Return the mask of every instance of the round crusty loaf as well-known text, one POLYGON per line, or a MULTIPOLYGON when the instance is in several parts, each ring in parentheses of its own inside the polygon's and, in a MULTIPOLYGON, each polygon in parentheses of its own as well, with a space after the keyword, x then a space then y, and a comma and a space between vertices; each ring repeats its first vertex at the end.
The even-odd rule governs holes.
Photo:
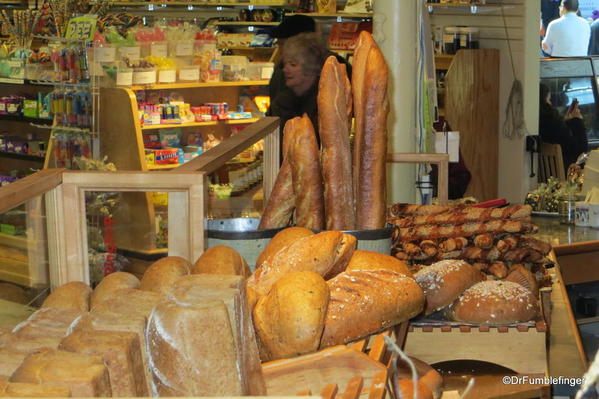
POLYGON ((357 270, 344 272, 327 282, 330 292, 330 299, 326 314, 325 325, 320 347, 322 348, 334 345, 343 344, 363 337, 372 333, 400 323, 414 317, 422 311, 424 304, 424 294, 413 278, 390 270, 379 269, 364 271, 357 270))
POLYGON ((345 271, 358 270, 372 270, 385 269, 394 271, 408 276, 412 276, 412 273, 410 272, 406 263, 392 256, 375 252, 363 250, 355 250, 345 271))
POLYGON ((167 256, 153 263, 145 272, 141 280, 139 289, 145 291, 150 291, 162 294, 165 294, 174 283, 179 278, 190 273, 191 265, 186 259, 178 256, 167 256))
POLYGON ((235 275, 239 275, 245 278, 249 277, 250 273, 249 267, 243 256, 234 249, 224 245, 218 245, 207 249, 197 260, 191 269, 191 274, 212 274, 235 275))
POLYGON ((64 309, 74 309, 82 311, 89 311, 89 300, 92 289, 85 283, 78 281, 73 281, 62 285, 55 289, 43 302, 42 307, 52 307, 64 309))
POLYGON ((263 361, 286 358, 316 351, 319 345, 324 326, 325 315, 329 298, 329 289, 324 279, 317 273, 310 271, 290 272, 276 282, 268 294, 259 300, 253 312, 254 323, 261 346, 263 361))
POLYGON ((311 230, 303 227, 290 227, 279 232, 272 238, 258 257, 256 261, 256 268, 260 267, 265 262, 270 262, 277 252, 304 237, 310 236, 315 234, 311 230))
POLYGON ((508 324, 529 321, 537 315, 539 310, 537 300, 528 289, 515 282, 496 280, 490 280, 475 284, 464 292, 448 309, 448 313, 454 320, 471 323, 508 324))
POLYGON ((531 291, 536 298, 539 294, 539 286, 537 281, 535 277, 524 265, 518 264, 510 269, 508 276, 504 280, 514 282, 520 284, 531 291))
POLYGON ((90 308, 93 309, 95 305, 105 300, 113 297, 115 291, 125 288, 138 288, 140 284, 139 279, 133 274, 125 272, 116 272, 108 275, 98 284, 92 293, 90 299, 90 308))
POLYGON ((461 260, 444 260, 423 268, 416 273, 414 277, 424 292, 426 299, 426 303, 425 314, 430 314, 449 305, 457 298, 468 288, 474 284, 484 280, 483 274, 473 266, 461 260))

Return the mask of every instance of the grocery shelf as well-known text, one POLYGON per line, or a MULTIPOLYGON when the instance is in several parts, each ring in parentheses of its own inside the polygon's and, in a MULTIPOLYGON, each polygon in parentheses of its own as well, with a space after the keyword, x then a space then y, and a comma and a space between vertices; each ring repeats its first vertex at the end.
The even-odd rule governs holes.
POLYGON ((45 123, 52 122, 52 119, 42 118, 35 118, 18 115, 0 115, 0 120, 22 121, 36 123, 45 123))
POLYGON ((315 18, 340 18, 338 17, 345 18, 372 18, 374 14, 370 13, 286 13, 285 16, 300 15, 304 15, 309 16, 315 18))
POLYGON ((0 151, 0 157, 16 159, 23 160, 40 162, 44 162, 45 157, 41 156, 40 156, 25 154, 14 153, 10 152, 0 151))
POLYGON ((185 7, 189 6, 206 7, 241 7, 254 6, 277 7, 287 7, 291 6, 287 3, 279 1, 263 2, 254 1, 246 2, 207 1, 176 1, 115 1, 110 3, 110 5, 123 7, 132 6, 143 6, 152 5, 160 7, 164 6, 185 7))
POLYGON ((253 46, 255 47, 249 46, 234 46, 226 47, 228 46, 223 46, 218 48, 221 50, 253 50, 251 51, 257 50, 273 51, 276 47, 265 47, 253 46))
POLYGON ((253 123, 259 120, 259 118, 250 118, 246 119, 235 119, 220 121, 194 122, 183 123, 175 124, 147 125, 141 126, 142 130, 161 129, 167 128, 182 127, 214 126, 220 124, 218 123, 231 124, 242 124, 253 123))
POLYGON ((258 81, 249 81, 227 82, 213 82, 191 83, 180 83, 158 84, 143 86, 138 85, 129 87, 132 90, 150 90, 171 89, 194 88, 222 87, 254 86, 262 85, 264 86, 268 85, 269 81, 267 80, 260 80, 258 81))
POLYGON ((428 2, 427 1, 426 6, 431 7, 474 7, 484 7, 493 6, 497 8, 498 4, 481 4, 471 3, 473 4, 467 3, 434 3, 428 2))
POLYGON ((148 166, 148 170, 162 170, 173 169, 183 164, 178 164, 174 164, 156 165, 148 166))
POLYGON ((215 25, 224 26, 277 26, 281 23, 279 22, 270 22, 248 21, 219 21, 214 23, 215 25))

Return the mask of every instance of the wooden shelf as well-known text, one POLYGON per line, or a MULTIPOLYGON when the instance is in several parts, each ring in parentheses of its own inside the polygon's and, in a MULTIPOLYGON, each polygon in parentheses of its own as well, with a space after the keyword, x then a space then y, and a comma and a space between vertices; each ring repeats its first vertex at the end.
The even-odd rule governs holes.
POLYGON ((178 167, 182 165, 183 164, 167 164, 165 165, 158 165, 148 166, 148 170, 164 170, 173 169, 178 167))
POLYGON ((252 86, 267 86, 269 82, 268 80, 262 80, 260 81, 250 81, 228 82, 222 82, 194 83, 181 83, 159 84, 143 86, 131 86, 130 89, 133 90, 149 90, 172 89, 197 88, 224 87, 252 86))
POLYGON ((162 6, 185 7, 189 6, 206 7, 242 7, 253 6, 276 7, 289 7, 290 5, 279 1, 265 2, 226 2, 220 1, 216 2, 208 1, 115 1, 110 3, 110 4, 114 6, 124 7, 133 6, 131 7, 152 5, 160 7, 162 6))
POLYGON ((474 6, 477 7, 481 7, 498 6, 498 4, 470 4, 450 3, 431 3, 429 2, 425 4, 429 7, 470 7, 474 6))
POLYGON ((257 47, 252 47, 244 46, 236 47, 230 46, 232 47, 219 47, 219 50, 224 50, 245 51, 257 51, 261 50, 266 51, 272 51, 277 47, 261 47, 255 46, 257 47))
POLYGON ((0 244, 12 247, 23 249, 28 249, 28 240, 26 236, 18 236, 2 233, 0 233, 0 244))
POLYGON ((22 4, 21 1, 17 0, 0 0, 0 5, 20 5, 22 4))
POLYGON ((236 119, 220 121, 193 122, 174 124, 148 125, 142 126, 142 130, 162 129, 166 128, 181 127, 187 127, 210 126, 214 126, 220 123, 229 124, 242 124, 253 123, 259 120, 259 118, 250 118, 246 119, 236 119))
POLYGON ((0 158, 7 158, 23 160, 40 162, 44 162, 45 157, 41 156, 32 155, 26 154, 13 153, 11 152, 0 151, 0 158))
POLYGON ((315 18, 335 18, 339 17, 344 18, 372 18, 374 14, 370 13, 286 13, 286 16, 297 15, 304 15, 309 16, 315 18))
POLYGON ((268 22, 248 21, 222 21, 218 22, 215 22, 215 25, 224 26, 277 26, 281 23, 279 22, 268 22))
POLYGON ((439 54, 435 55, 435 68, 438 70, 448 70, 455 56, 454 55, 446 54, 439 54))
POLYGON ((576 320, 578 325, 581 325, 595 323, 599 323, 599 316, 596 317, 584 318, 576 320))

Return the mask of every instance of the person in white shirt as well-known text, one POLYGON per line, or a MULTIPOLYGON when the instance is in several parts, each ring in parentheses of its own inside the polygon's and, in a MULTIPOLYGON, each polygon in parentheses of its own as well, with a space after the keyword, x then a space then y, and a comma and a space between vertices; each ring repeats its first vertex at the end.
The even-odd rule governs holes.
POLYGON ((578 0, 562 0, 560 6, 560 11, 561 17, 549 23, 547 28, 545 37, 542 42, 543 51, 547 54, 553 57, 574 57, 587 55, 590 36, 590 27, 587 21, 576 14, 579 8, 579 4, 578 0))

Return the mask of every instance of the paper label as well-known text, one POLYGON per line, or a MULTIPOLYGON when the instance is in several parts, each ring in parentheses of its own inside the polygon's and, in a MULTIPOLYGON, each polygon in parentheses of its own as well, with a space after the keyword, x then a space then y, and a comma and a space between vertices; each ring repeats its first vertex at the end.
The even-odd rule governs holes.
POLYGON ((167 57, 167 44, 165 43, 153 43, 151 46, 151 56, 160 57, 167 57))
POLYGON ((94 61, 97 62, 104 63, 111 62, 115 61, 116 55, 116 48, 114 47, 95 47, 94 50, 94 61))
POLYGON ((158 79, 160 83, 169 83, 176 82, 176 70, 161 70, 160 72, 159 70, 159 75, 158 79))
POLYGON ((133 75, 133 83, 136 84, 152 84, 156 82, 156 71, 143 71, 139 72, 134 72, 133 75))
POLYGON ((130 86, 132 85, 133 77, 133 72, 131 71, 129 72, 118 72, 117 74, 116 85, 119 86, 130 86))
POLYGON ((139 45, 134 47, 121 47, 119 50, 120 57, 127 58, 132 61, 139 60, 141 57, 141 53, 139 45))
POLYGON ((199 70, 198 68, 194 68, 192 69, 181 69, 179 72, 179 76, 180 80, 191 81, 195 81, 199 80, 200 75, 199 70))
POLYGON ((69 39, 88 41, 93 40, 95 34, 97 21, 97 15, 90 15, 92 14, 71 18, 68 22, 67 31, 65 37, 69 39))
POLYGON ((176 56, 191 56, 193 53, 193 42, 184 42, 182 43, 177 43, 176 46, 176 56))

